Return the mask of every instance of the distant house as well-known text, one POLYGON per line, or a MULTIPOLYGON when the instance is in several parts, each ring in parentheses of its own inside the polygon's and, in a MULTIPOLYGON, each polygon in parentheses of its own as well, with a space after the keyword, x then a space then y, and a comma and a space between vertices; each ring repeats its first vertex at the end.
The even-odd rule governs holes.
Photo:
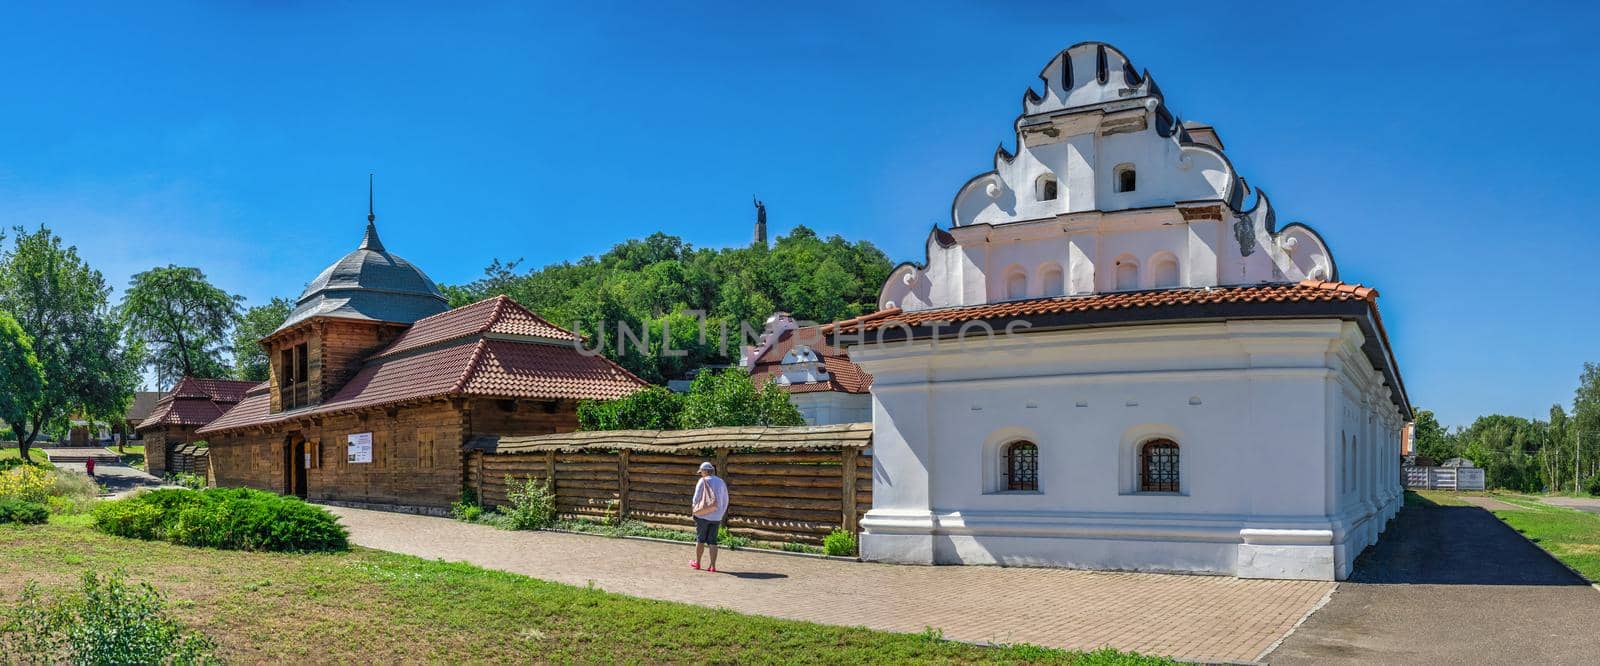
POLYGON ((127 433, 131 436, 136 433, 138 425, 149 417, 165 394, 159 391, 139 391, 134 394, 134 399, 126 413, 120 432, 127 433))
POLYGON ((802 327, 787 313, 779 312, 768 318, 765 330, 757 345, 746 348, 740 364, 750 371, 752 379, 758 386, 772 380, 789 394, 791 402, 801 411, 808 425, 826 425, 871 422, 871 377, 852 362, 844 351, 826 344, 816 327, 802 327))
POLYGON ((196 435, 198 429, 210 423, 241 401, 247 392, 262 382, 236 380, 183 377, 168 394, 161 395, 144 419, 134 428, 145 441, 147 471, 157 475, 170 471, 168 464, 171 452, 177 447, 205 439, 196 435))

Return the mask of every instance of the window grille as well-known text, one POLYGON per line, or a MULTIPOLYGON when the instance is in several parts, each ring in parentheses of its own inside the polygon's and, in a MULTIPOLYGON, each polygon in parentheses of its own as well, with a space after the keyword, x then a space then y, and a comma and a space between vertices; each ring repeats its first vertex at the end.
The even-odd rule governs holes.
POLYGON ((1140 490, 1144 492, 1179 492, 1179 446, 1170 440, 1161 439, 1145 443, 1141 449, 1140 480, 1140 490))
POLYGON ((1038 489, 1038 451, 1036 445, 1029 442, 1018 442, 1010 445, 1006 451, 1006 472, 1007 490, 1027 490, 1032 491, 1038 489))

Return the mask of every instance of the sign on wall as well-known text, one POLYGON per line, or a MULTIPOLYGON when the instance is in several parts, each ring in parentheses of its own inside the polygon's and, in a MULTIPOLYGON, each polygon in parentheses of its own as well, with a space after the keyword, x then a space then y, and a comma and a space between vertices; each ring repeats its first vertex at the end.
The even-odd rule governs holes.
POLYGON ((372 432, 356 433, 347 436, 347 463, 372 463, 372 432))

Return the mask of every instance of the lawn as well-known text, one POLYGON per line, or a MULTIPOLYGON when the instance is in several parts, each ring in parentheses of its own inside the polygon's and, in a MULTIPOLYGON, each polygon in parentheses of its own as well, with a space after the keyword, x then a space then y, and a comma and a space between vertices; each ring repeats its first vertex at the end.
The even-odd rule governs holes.
MULTIPOLYGON (((143 444, 136 445, 124 445, 121 450, 121 457, 124 464, 141 470, 145 469, 145 463, 146 459, 145 448, 143 444)), ((112 451, 117 451, 116 447, 110 447, 112 451)))
MULTIPOLYGON (((14 460, 20 458, 20 451, 18 447, 14 446, 0 447, 0 461, 7 460, 14 460)), ((45 455, 35 446, 30 452, 32 460, 36 463, 48 467, 54 467, 48 461, 45 455)))
POLYGON ((73 516, 35 527, 0 526, 0 608, 11 606, 28 579, 56 589, 72 586, 85 568, 106 571, 123 567, 133 581, 150 581, 168 596, 181 620, 219 641, 224 659, 242 662, 411 662, 426 661, 561 662, 882 663, 886 662, 1143 664, 1171 662, 1106 651, 1086 654, 1024 646, 989 648, 939 640, 933 635, 905 635, 760 617, 675 603, 641 599, 477 568, 364 549, 333 555, 282 555, 208 550, 105 536, 89 527, 87 516, 73 516))

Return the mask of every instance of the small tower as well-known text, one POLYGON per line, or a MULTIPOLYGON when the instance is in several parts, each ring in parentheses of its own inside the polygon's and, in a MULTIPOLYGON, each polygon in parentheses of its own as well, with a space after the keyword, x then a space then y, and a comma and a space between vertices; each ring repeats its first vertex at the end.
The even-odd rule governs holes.
POLYGON ((752 244, 767 247, 767 219, 766 208, 763 202, 753 196, 754 205, 756 209, 757 217, 752 244))

